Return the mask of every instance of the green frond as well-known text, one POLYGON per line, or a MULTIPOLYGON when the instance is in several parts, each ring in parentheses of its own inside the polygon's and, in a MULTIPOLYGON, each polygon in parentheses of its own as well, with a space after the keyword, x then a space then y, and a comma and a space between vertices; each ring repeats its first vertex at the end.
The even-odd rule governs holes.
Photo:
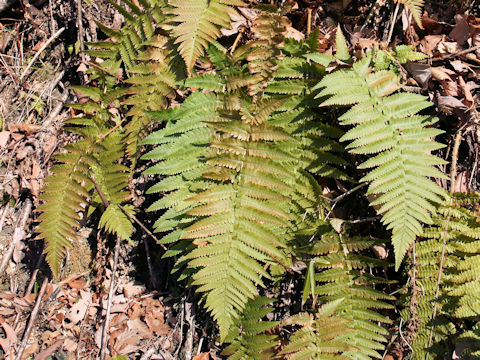
POLYGON ((394 0, 398 3, 403 4, 408 8, 412 15, 415 21, 420 29, 423 29, 422 20, 424 1, 425 0, 394 0))
POLYGON ((270 305, 274 300, 264 297, 258 297, 249 301, 240 317, 233 324, 225 340, 229 345, 222 351, 222 355, 227 355, 229 360, 266 360, 274 358, 273 348, 278 345, 278 340, 276 336, 265 333, 279 324, 277 321, 268 321, 262 320, 267 314, 271 313, 273 309, 265 306, 270 305))
POLYGON ((230 28, 231 17, 235 12, 233 6, 246 6, 241 0, 195 0, 186 2, 181 0, 171 0, 168 4, 172 7, 170 11, 171 16, 170 20, 174 25, 172 32, 176 38, 175 43, 179 45, 179 51, 184 60, 188 70, 192 69, 196 61, 204 52, 212 42, 220 36, 220 28, 230 28))
POLYGON ((87 139, 65 146, 66 153, 60 157, 63 164, 53 166, 51 170, 52 174, 46 179, 40 198, 43 202, 38 209, 41 214, 38 219, 40 223, 37 228, 38 238, 45 240, 45 249, 46 259, 55 277, 58 277, 59 268, 68 248, 71 247, 71 242, 77 239, 77 230, 80 226, 79 221, 90 196, 87 188, 91 182, 89 177, 90 167, 95 161, 88 150, 91 146, 91 142, 87 139))
POLYGON ((348 360, 347 352, 358 348, 340 338, 351 331, 347 326, 349 321, 333 315, 343 299, 339 299, 326 304, 312 314, 304 313, 295 315, 286 320, 283 325, 288 326, 293 325, 301 327, 291 335, 288 343, 279 354, 295 360, 316 360, 325 359, 348 360))
POLYGON ((372 205, 380 205, 379 213, 383 215, 382 221, 392 232, 392 240, 395 250, 396 268, 398 269, 406 251, 418 235, 422 234, 422 223, 430 224, 437 204, 447 197, 446 192, 428 178, 447 178, 433 166, 444 162, 429 153, 443 146, 431 140, 442 131, 427 127, 431 122, 428 117, 419 116, 414 114, 432 105, 423 96, 401 92, 392 94, 399 87, 397 76, 390 71, 371 72, 369 65, 372 56, 368 56, 355 64, 351 70, 341 70, 327 76, 317 85, 324 88, 318 96, 332 96, 321 105, 355 105, 338 119, 342 125, 355 125, 341 137, 341 141, 351 141, 347 147, 351 153, 368 155, 372 157, 357 167, 362 168, 375 168, 360 180, 370 182, 368 193, 379 195, 372 205))

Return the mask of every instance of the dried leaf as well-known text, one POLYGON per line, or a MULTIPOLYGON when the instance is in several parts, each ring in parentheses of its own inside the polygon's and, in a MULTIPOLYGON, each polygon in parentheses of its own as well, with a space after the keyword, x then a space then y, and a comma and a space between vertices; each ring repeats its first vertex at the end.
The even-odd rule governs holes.
POLYGON ((91 294, 87 292, 83 291, 81 291, 81 296, 80 300, 73 305, 69 310, 66 315, 67 319, 71 321, 72 323, 76 324, 84 318, 87 312, 89 305, 91 302, 91 294))
POLYGON ((7 340, 11 342, 10 343, 14 344, 17 343, 18 339, 14 329, 7 323, 5 322, 1 322, 0 325, 4 330, 6 337, 7 340))
POLYGON ((193 360, 208 360, 210 359, 209 354, 210 353, 201 353, 193 357, 193 360))
POLYGON ((470 28, 467 19, 467 15, 459 14, 455 16, 455 20, 456 24, 454 29, 450 32, 449 37, 455 40, 459 46, 463 46, 465 45, 470 34, 470 28))
POLYGON ((424 88, 426 88, 430 79, 432 78, 432 72, 430 71, 430 67, 428 64, 424 64, 411 62, 404 65, 404 66, 410 74, 416 81, 416 82, 424 88))
POLYGON ((4 148, 7 144, 10 137, 10 132, 8 131, 0 131, 0 148, 4 148))
POLYGON ((125 297, 130 298, 136 297, 137 296, 143 293, 146 289, 145 285, 131 281, 124 286, 123 291, 125 295, 125 297))

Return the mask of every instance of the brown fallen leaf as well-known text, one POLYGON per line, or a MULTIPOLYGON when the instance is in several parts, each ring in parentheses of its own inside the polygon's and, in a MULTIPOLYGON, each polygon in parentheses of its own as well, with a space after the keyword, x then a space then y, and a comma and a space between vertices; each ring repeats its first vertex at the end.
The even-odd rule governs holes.
POLYGON ((193 357, 193 360, 209 360, 210 358, 209 353, 201 353, 193 357))
POLYGON ((415 80, 418 84, 424 88, 426 88, 428 85, 429 80, 432 78, 432 73, 430 70, 430 66, 427 64, 415 63, 411 62, 413 63, 408 63, 404 65, 404 66, 409 73, 415 80))
POLYGON ((0 148, 4 148, 7 144, 10 137, 10 132, 8 131, 0 131, 0 148))
POLYGON ((81 291, 81 297, 79 301, 75 303, 74 304, 69 310, 66 315, 67 319, 69 319, 72 323, 76 324, 82 320, 85 316, 87 312, 89 305, 91 302, 91 294, 85 291, 81 291))
POLYGON ((148 326, 153 332, 159 336, 164 336, 169 334, 171 330, 169 326, 163 323, 160 319, 155 317, 153 314, 149 313, 145 316, 145 320, 148 326))
POLYGON ((455 40, 459 46, 464 46, 466 43, 469 37, 470 33, 470 29, 467 18, 467 15, 461 14, 459 14, 455 16, 455 22, 456 24, 454 28, 450 33, 449 36, 450 38, 455 40))
POLYGON ((24 133, 27 135, 30 135, 40 130, 41 126, 36 124, 21 123, 19 124, 12 124, 8 127, 11 132, 24 133))
POLYGON ((87 287, 87 282, 84 280, 80 279, 76 279, 68 282, 68 286, 72 288, 72 289, 76 289, 83 290, 87 287))

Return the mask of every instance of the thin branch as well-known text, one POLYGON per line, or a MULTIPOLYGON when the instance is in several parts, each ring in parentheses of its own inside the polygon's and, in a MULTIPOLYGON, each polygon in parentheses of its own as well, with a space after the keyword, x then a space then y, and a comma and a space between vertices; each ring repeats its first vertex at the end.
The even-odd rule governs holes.
POLYGON ((108 298, 107 303, 106 316, 102 331, 101 345, 100 354, 99 356, 100 360, 104 360, 106 358, 107 336, 108 329, 111 315, 111 309, 115 286, 115 277, 118 263, 120 244, 120 238, 117 236, 116 241, 114 256, 114 260, 111 277, 108 298))
POLYGON ((389 31, 387 39, 387 45, 390 43, 393 32, 397 17, 400 5, 400 4, 401 3, 397 2, 394 13, 393 14, 392 22, 391 22, 389 31))
POLYGON ((82 60, 83 64, 85 62, 85 58, 84 49, 85 49, 84 42, 84 31, 83 26, 82 5, 82 0, 78 0, 76 1, 77 13, 77 21, 78 33, 78 37, 80 44, 80 53, 82 60))
POLYGON ((311 31, 312 23, 312 10, 313 9, 309 8, 307 10, 307 36, 310 35, 311 31))
POLYGON ((23 336, 21 344, 17 353, 16 360, 21 360, 24 352, 28 343, 29 338, 37 317, 39 312, 42 299, 45 293, 48 282, 48 278, 45 278, 42 284, 39 292, 27 326, 23 336))
POLYGON ((480 49, 480 45, 477 45, 470 48, 457 52, 445 56, 441 56, 437 57, 431 59, 431 61, 441 61, 449 59, 466 54, 477 50, 480 49))
POLYGON ((45 42, 29 63, 26 68, 21 75, 19 79, 20 83, 24 77, 34 63, 38 58, 43 51, 65 30, 65 28, 63 27, 60 29, 51 37, 45 42))

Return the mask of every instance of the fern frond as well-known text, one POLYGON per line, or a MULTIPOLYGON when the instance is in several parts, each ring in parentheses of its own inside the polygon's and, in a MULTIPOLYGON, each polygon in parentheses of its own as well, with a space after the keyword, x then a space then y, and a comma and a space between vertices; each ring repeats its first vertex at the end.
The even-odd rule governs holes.
MULTIPOLYGON (((386 300, 395 300, 391 296, 374 289, 374 285, 389 283, 385 279, 368 274, 364 271, 369 267, 386 266, 383 262, 365 257, 354 253, 369 248, 376 242, 372 239, 356 238, 349 239, 340 236, 333 230, 327 231, 328 227, 323 224, 324 230, 319 233, 322 237, 312 244, 300 250, 305 255, 316 255, 311 259, 303 294, 304 302, 310 294, 318 301, 325 302, 336 301, 343 299, 336 309, 335 314, 339 317, 349 321, 346 325, 351 331, 336 338, 354 346, 355 350, 344 351, 344 355, 349 359, 368 360, 374 358, 381 358, 380 351, 384 348, 385 336, 389 334, 380 323, 391 323, 390 319, 376 312, 375 310, 393 308, 386 300)), ((315 232, 310 236, 316 236, 315 232)))
POLYGON ((90 197, 87 187, 91 182, 89 177, 90 166, 96 162, 89 150, 93 148, 90 139, 86 139, 65 147, 66 153, 58 154, 57 159, 63 164, 53 166, 51 170, 52 174, 46 179, 46 184, 43 188, 40 198, 43 202, 38 209, 41 214, 38 219, 40 223, 37 228, 39 239, 44 239, 46 243, 45 250, 46 260, 57 279, 61 260, 65 257, 66 251, 77 238, 76 230, 80 227, 79 222, 81 215, 90 197))
POLYGON ((415 244, 415 251, 418 273, 415 286, 421 288, 411 294, 409 299, 410 303, 415 303, 415 312, 412 317, 413 321, 417 322, 418 329, 414 335, 412 344, 415 351, 415 359, 434 358, 440 358, 446 353, 453 351, 454 344, 449 339, 456 335, 459 322, 463 321, 466 331, 458 337, 463 338, 469 331, 470 319, 476 319, 480 313, 478 302, 480 298, 480 288, 478 281, 480 243, 478 239, 472 235, 480 230, 478 215, 474 211, 468 210, 478 202, 478 198, 462 194, 452 194, 452 198, 448 204, 443 204, 434 218, 434 226, 425 229, 424 239, 415 244))
POLYGON ((317 360, 324 359, 347 360, 350 358, 345 355, 346 352, 356 350, 354 346, 340 338, 351 332, 347 325, 349 321, 333 315, 343 299, 338 300, 325 304, 313 314, 306 313, 302 313, 292 316, 283 323, 284 327, 292 325, 300 327, 290 338, 288 343, 278 355, 285 355, 288 359, 303 360, 317 360))
POLYGON ((422 20, 424 1, 425 0, 395 0, 395 2, 402 4, 403 4, 408 8, 412 15, 415 21, 420 29, 423 29, 422 20))
POLYGON ((231 343, 222 351, 222 355, 229 355, 228 360, 268 360, 274 358, 273 348, 278 345, 278 340, 277 336, 265 333, 279 324, 279 321, 261 321, 267 314, 271 313, 273 309, 265 306, 270 305, 274 300, 263 297, 258 297, 249 301, 240 317, 234 323, 230 331, 225 340, 226 343, 231 343))
POLYGON ((396 75, 389 71, 372 72, 370 67, 371 55, 354 64, 352 70, 342 70, 325 77, 317 86, 324 88, 318 96, 332 96, 321 105, 355 105, 338 119, 342 125, 355 125, 340 140, 353 140, 348 147, 352 153, 374 156, 360 165, 361 169, 376 168, 360 180, 371 182, 367 193, 378 197, 371 205, 381 205, 378 212, 383 215, 382 220, 392 232, 392 242, 395 248, 396 268, 398 269, 405 253, 414 240, 422 231, 422 223, 431 224, 431 214, 435 212, 435 204, 441 203, 447 196, 446 192, 428 177, 445 178, 443 174, 433 167, 444 162, 429 153, 444 146, 431 140, 435 136, 442 132, 425 126, 437 121, 428 117, 415 115, 419 111, 431 105, 424 97, 415 94, 399 93, 391 94, 398 89, 398 81, 396 75))
POLYGON ((172 0, 168 3, 172 7, 170 11, 170 21, 175 24, 172 30, 172 34, 176 37, 175 43, 179 45, 179 51, 182 56, 189 71, 192 69, 196 61, 204 52, 212 42, 220 36, 220 27, 229 28, 232 15, 236 12, 233 6, 246 6, 241 0, 194 0, 190 1, 172 0))

